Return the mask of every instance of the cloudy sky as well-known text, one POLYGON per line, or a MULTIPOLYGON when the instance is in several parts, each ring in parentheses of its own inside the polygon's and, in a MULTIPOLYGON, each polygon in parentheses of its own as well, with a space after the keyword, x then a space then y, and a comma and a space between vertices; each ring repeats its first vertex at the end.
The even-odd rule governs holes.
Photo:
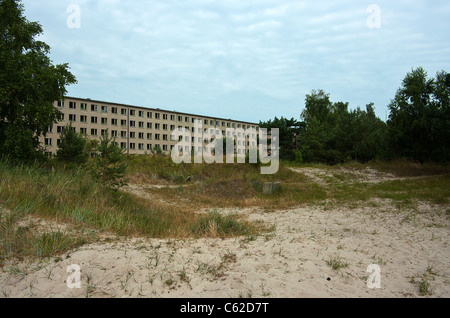
POLYGON ((315 89, 321 89, 330 94, 331 101, 349 101, 351 109, 374 102, 377 115, 385 121, 387 114, 387 106, 407 73, 420 65, 433 77, 440 70, 450 71, 450 0, 421 1, 333 0, 314 1, 244 0, 23 0, 27 20, 40 22, 44 30, 42 39, 52 47, 51 56, 54 63, 69 63, 72 72, 77 78, 78 84, 68 87, 68 96, 87 98, 254 122, 265 121, 277 117, 299 118, 304 105, 305 96, 315 89), (72 10, 74 4, 80 9, 80 14, 72 10))

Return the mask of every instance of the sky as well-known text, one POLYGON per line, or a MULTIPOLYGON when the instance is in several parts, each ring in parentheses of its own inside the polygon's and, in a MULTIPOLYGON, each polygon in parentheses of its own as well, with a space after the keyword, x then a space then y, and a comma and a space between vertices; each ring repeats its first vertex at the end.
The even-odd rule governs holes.
POLYGON ((348 102, 351 110, 373 102, 377 116, 385 121, 389 114, 387 106, 401 85, 403 78, 414 68, 423 67, 431 78, 440 70, 450 71, 450 0, 421 1, 333 0, 310 1, 238 0, 23 0, 26 19, 41 23, 44 33, 38 38, 51 46, 50 56, 54 64, 68 63, 79 83, 67 87, 67 96, 92 99, 258 123, 275 117, 300 118, 306 95, 317 89, 324 90, 333 102, 348 102))

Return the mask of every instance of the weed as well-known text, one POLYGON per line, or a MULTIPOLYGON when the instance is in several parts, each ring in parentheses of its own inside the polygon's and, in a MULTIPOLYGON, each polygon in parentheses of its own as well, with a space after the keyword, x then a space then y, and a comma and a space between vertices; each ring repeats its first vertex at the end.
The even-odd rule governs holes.
POLYGON ((349 266, 349 264, 339 257, 333 257, 335 258, 331 258, 327 261, 327 265, 331 267, 332 269, 337 271, 343 268, 345 268, 349 266))

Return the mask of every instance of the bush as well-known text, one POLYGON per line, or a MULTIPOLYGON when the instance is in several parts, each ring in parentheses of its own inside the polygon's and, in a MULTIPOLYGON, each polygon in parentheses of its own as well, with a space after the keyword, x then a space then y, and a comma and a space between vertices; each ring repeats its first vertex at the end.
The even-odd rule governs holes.
POLYGON ((72 127, 70 123, 63 130, 60 135, 60 144, 58 145, 57 156, 58 160, 68 163, 72 163, 83 164, 88 160, 89 156, 86 146, 87 145, 87 141, 81 133, 77 133, 72 127))

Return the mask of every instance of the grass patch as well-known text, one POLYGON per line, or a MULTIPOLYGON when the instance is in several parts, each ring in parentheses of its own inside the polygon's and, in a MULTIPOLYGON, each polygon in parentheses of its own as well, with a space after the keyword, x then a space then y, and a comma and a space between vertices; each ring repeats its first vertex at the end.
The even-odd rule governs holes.
POLYGON ((77 226, 107 231, 126 236, 139 235, 163 238, 174 237, 204 236, 214 232, 202 230, 206 221, 216 222, 218 236, 239 235, 247 235, 250 231, 251 225, 247 223, 240 225, 241 221, 232 216, 222 219, 215 217, 207 221, 190 210, 185 211, 183 207, 174 205, 162 208, 157 206, 153 203, 123 191, 103 190, 101 186, 93 180, 89 174, 81 168, 71 170, 57 169, 43 169, 39 167, 22 166, 16 167, 0 161, 0 204, 9 209, 13 209, 20 206, 30 214, 72 224, 77 226))
POLYGON ((239 236, 250 236, 256 233, 257 231, 263 229, 257 229, 254 225, 245 222, 239 221, 235 215, 222 215, 216 211, 212 211, 206 215, 202 215, 197 218, 196 222, 191 225, 191 230, 196 236, 218 237, 222 238, 226 237, 239 236))
POLYGON ((343 268, 345 268, 349 266, 349 264, 339 257, 333 257, 335 258, 331 258, 327 261, 327 265, 331 267, 332 269, 337 271, 343 268))
POLYGON ((0 217, 0 266, 3 267, 5 261, 15 259, 21 260, 27 257, 42 259, 60 255, 68 250, 78 247, 86 243, 86 238, 75 236, 60 230, 55 231, 51 230, 43 232, 39 232, 35 230, 33 222, 25 224, 18 223, 27 215, 26 210, 19 208, 9 211, 3 210, 0 217))
POLYGON ((399 177, 409 177, 426 176, 439 175, 450 174, 450 167, 448 164, 430 163, 421 163, 405 159, 400 160, 384 161, 375 161, 368 163, 368 166, 380 171, 393 174, 399 177))

